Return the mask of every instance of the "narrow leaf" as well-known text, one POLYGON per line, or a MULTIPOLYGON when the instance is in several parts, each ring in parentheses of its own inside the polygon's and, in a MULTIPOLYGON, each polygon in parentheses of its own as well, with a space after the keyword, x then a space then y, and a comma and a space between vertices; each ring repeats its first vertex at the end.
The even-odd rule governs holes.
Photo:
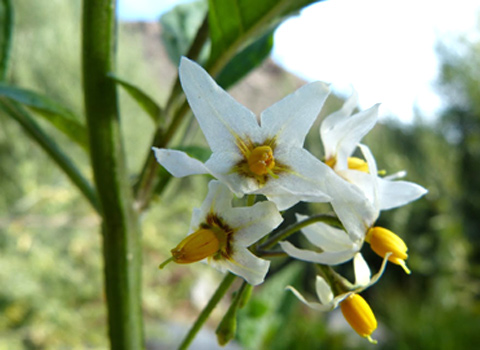
POLYGON ((88 151, 88 142, 86 129, 84 125, 82 125, 77 116, 72 112, 52 99, 32 91, 15 87, 0 83, 0 95, 14 101, 18 102, 31 108, 48 121, 59 130, 84 149, 88 151))
POLYGON ((156 125, 159 121, 162 111, 161 107, 149 96, 139 88, 122 79, 119 78, 112 73, 109 73, 108 76, 117 83, 124 88, 127 92, 139 105, 147 114, 151 117, 156 125))
POLYGON ((0 98, 0 110, 6 113, 19 123, 26 133, 35 141, 40 145, 51 158, 63 171, 79 189, 95 210, 99 211, 97 196, 95 191, 90 183, 82 174, 72 161, 58 146, 41 128, 35 121, 29 112, 19 104, 14 101, 1 97, 0 98))
POLYGON ((216 78, 217 83, 225 89, 227 89, 233 85, 258 66, 269 56, 273 46, 273 31, 270 31, 248 46, 234 57, 224 68, 216 78))

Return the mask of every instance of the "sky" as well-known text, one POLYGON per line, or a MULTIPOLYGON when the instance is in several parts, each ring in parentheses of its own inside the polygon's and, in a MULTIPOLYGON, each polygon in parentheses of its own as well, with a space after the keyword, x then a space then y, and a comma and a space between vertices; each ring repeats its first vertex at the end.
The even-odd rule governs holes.
MULTIPOLYGON (((359 93, 360 108, 364 109, 381 102, 380 116, 393 115, 407 123, 412 121, 415 108, 430 120, 441 106, 441 102, 434 89, 434 82, 438 72, 438 62, 435 51, 436 41, 474 31, 480 8, 480 0, 402 0, 329 0, 312 5, 302 11, 300 15, 286 21, 276 31, 272 56, 275 61, 286 69, 309 81, 321 80, 330 83, 333 91, 348 97, 353 88, 359 93)), ((125 20, 156 20, 160 14, 172 8, 179 0, 119 0, 119 17, 125 20)))

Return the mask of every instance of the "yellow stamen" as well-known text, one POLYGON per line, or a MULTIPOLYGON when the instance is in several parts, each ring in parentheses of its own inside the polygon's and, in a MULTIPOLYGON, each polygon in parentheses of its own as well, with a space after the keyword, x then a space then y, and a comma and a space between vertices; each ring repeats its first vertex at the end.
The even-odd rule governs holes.
POLYGON ((334 157, 327 159, 324 163, 333 169, 336 164, 336 157, 334 157))
POLYGON ((367 173, 369 172, 368 164, 362 159, 355 157, 349 157, 347 161, 348 163, 348 168, 354 170, 361 171, 367 173))
POLYGON ((384 258, 387 253, 391 253, 388 259, 393 263, 401 266, 407 274, 410 274, 411 272, 406 265, 405 261, 408 257, 407 252, 408 248, 402 239, 390 230, 380 227, 371 227, 365 236, 365 241, 369 243, 373 251, 380 256, 384 258))
POLYGON ((196 262, 204 259, 217 253, 220 249, 220 241, 218 235, 213 230, 202 228, 188 236, 178 244, 175 248, 171 250, 173 261, 180 264, 184 264, 196 262))
POLYGON ((248 166, 251 172, 257 175, 265 175, 273 172, 271 171, 275 166, 275 162, 272 149, 270 146, 258 146, 252 150, 248 158, 248 166))
POLYGON ((377 327, 377 322, 374 314, 370 307, 363 297, 357 294, 352 294, 341 302, 340 306, 343 316, 350 325, 360 336, 365 337, 372 343, 376 343, 376 340, 372 339, 371 335, 377 327))

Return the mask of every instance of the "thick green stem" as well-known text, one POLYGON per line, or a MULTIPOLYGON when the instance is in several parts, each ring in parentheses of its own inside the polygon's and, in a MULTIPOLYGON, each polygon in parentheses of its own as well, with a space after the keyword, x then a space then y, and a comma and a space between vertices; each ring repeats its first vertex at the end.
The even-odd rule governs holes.
POLYGON ((211 313, 218 303, 226 293, 235 279, 236 279, 236 276, 230 273, 228 273, 223 280, 212 297, 195 322, 192 327, 187 334, 182 342, 179 346, 178 350, 186 350, 194 339, 196 335, 208 318, 211 313))
POLYGON ((133 200, 125 163, 124 148, 121 136, 117 94, 115 82, 106 75, 114 70, 116 35, 115 0, 83 0, 83 75, 85 107, 91 154, 91 159, 103 220, 102 225, 106 296, 107 300, 109 335, 112 349, 140 349, 144 347, 141 307, 141 258, 140 233, 137 216, 133 208, 133 200))
POLYGON ((12 44, 13 30, 14 17, 13 8, 11 0, 1 0, 2 4, 3 17, 2 18, 2 36, 0 46, 0 80, 5 82, 7 74, 12 44))

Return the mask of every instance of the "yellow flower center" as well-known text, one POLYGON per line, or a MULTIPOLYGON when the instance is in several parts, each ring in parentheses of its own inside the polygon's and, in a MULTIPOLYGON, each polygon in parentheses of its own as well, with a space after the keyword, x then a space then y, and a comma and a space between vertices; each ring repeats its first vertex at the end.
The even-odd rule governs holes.
POLYGON ((369 243, 373 251, 380 256, 384 258, 387 253, 391 253, 388 259, 391 262, 401 266, 407 274, 410 274, 411 272, 406 265, 405 261, 408 257, 407 252, 408 248, 402 239, 390 230, 380 227, 371 227, 365 236, 365 241, 369 243))
POLYGON ((341 302, 340 306, 343 316, 350 325, 360 336, 365 337, 372 343, 376 343, 376 341, 371 338, 371 335, 377 327, 377 322, 373 312, 364 298, 357 294, 352 294, 341 302))
POLYGON ((368 164, 362 159, 355 157, 349 157, 347 161, 348 163, 348 168, 352 170, 362 171, 363 172, 368 173, 369 171, 368 164))
POLYGON ((253 149, 248 157, 248 166, 250 171, 254 174, 259 176, 268 174, 273 172, 271 171, 275 166, 275 160, 274 160, 272 148, 264 145, 265 146, 259 146, 253 149))
POLYGON ((189 235, 179 243, 176 247, 171 250, 173 261, 180 264, 184 264, 196 262, 204 259, 217 253, 221 247, 219 236, 214 230, 202 228, 189 235))

